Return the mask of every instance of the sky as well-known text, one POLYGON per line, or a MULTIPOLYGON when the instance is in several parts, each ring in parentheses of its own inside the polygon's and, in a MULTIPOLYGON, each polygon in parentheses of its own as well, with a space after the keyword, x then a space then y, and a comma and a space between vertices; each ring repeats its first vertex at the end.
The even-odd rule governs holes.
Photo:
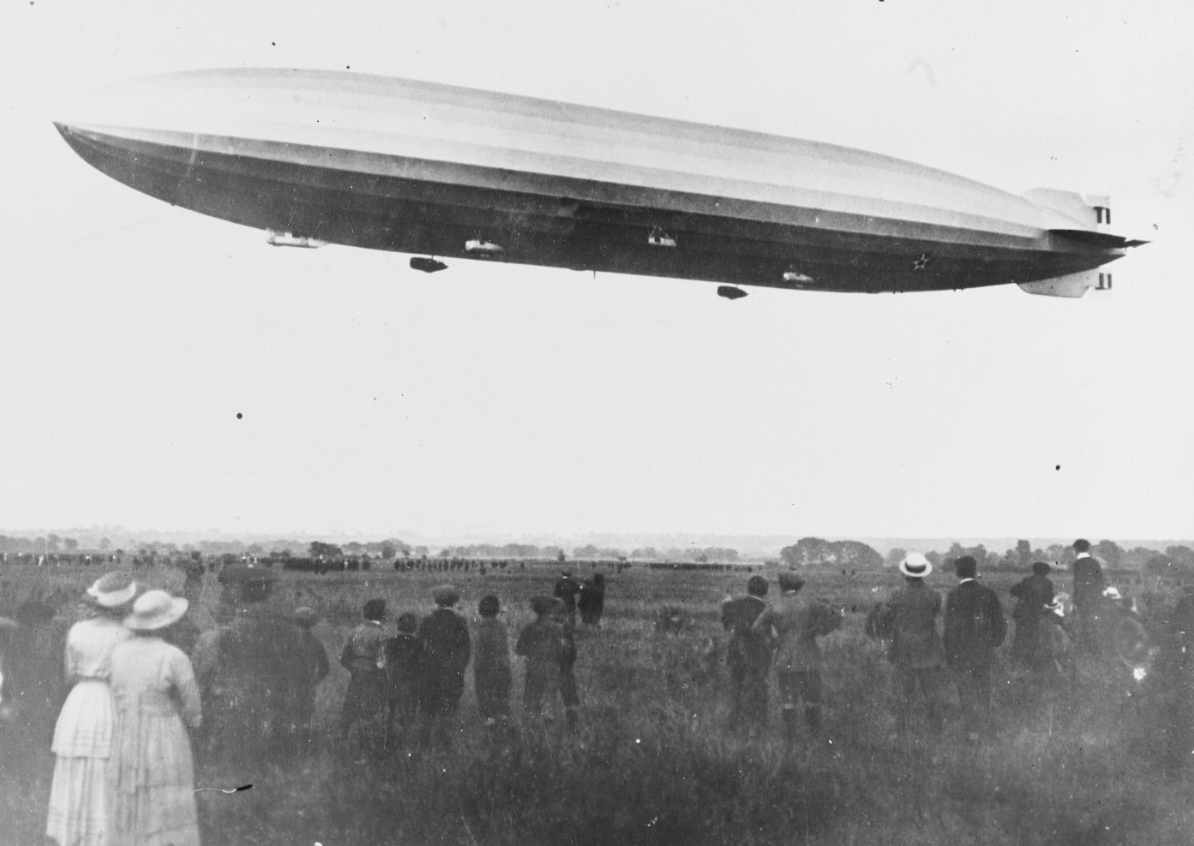
POLYGON ((1077 0, 951 4, 921 0, 725 3, 389 2, 32 2, 0 8, 0 223, 0 531, 104 526, 181 531, 502 537, 598 532, 768 534, 799 536, 1190 538, 1194 475, 1191 429, 1191 276, 1183 250, 1194 231, 1194 7, 1179 0, 1132 4, 1077 0), (1115 290, 1073 301, 1028 295, 1013 286, 958 292, 864 295, 764 290, 730 303, 705 283, 460 261, 433 277, 409 270, 405 256, 333 246, 314 251, 269 248, 263 233, 167 206, 112 181, 77 158, 51 127, 101 85, 154 73, 225 66, 342 69, 441 82, 831 142, 927 164, 1011 191, 1048 187, 1111 195, 1117 233, 1153 242, 1114 264, 1115 290))

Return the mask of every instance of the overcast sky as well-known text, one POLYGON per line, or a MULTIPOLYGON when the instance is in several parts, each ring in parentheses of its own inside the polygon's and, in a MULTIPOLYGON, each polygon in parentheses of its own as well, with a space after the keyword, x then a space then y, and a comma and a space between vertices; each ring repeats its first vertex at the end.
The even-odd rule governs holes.
POLYGON ((595 3, 389 2, 6 3, 0 12, 2 242, 0 248, 0 531, 113 524, 142 529, 506 535, 597 531, 767 533, 834 536, 1190 537, 1194 464, 1191 357, 1194 109, 1194 9, 1188 2, 921 2, 595 3), (190 68, 274 66, 341 69, 429 80, 833 142, 925 163, 1018 193, 1037 186, 1111 194, 1117 233, 1154 242, 1113 265, 1116 290, 1075 301, 1031 296, 1014 287, 946 293, 871 296, 753 289, 747 299, 729 303, 710 284, 458 261, 435 277, 409 270, 405 256, 332 246, 316 251, 271 249, 263 233, 176 209, 136 193, 87 166, 51 127, 93 88, 129 77, 190 68))

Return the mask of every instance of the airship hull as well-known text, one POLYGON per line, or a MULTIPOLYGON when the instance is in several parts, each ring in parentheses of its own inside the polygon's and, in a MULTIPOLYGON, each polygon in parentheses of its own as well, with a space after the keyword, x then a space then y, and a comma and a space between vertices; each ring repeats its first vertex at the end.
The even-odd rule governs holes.
POLYGON ((247 226, 287 232, 323 242, 420 254, 764 286, 863 292, 931 290, 1030 282, 1081 273, 1121 256, 1124 242, 1071 215, 940 171, 846 148, 451 87, 350 74, 291 71, 224 71, 178 74, 127 84, 97 98, 90 119, 59 123, 61 134, 86 161, 115 179, 166 202, 247 226))

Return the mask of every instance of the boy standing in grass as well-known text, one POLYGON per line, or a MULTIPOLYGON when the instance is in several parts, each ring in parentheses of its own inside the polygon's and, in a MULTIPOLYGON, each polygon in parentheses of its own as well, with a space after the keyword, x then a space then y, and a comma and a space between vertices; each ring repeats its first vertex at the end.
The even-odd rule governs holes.
POLYGON ((340 656, 340 664, 352 674, 343 704, 340 721, 341 741, 347 740, 353 725, 360 720, 368 721, 381 713, 386 701, 387 683, 383 622, 385 617, 385 602, 381 599, 371 599, 364 604, 362 621, 352 633, 340 656))
POLYGON ((478 611, 481 618, 477 632, 474 662, 474 680, 479 713, 489 734, 497 734, 508 726, 510 711, 509 699, 512 680, 507 630, 504 622, 499 618, 500 602, 496 596, 488 595, 479 600, 478 611))
POLYGON ((424 685, 425 663, 425 651, 422 643, 416 636, 418 618, 414 613, 404 612, 397 619, 397 634, 387 641, 385 649, 387 670, 389 678, 388 707, 388 729, 404 737, 415 723, 424 685))
POLYGON ((727 661, 731 684, 731 722, 734 729, 744 726, 754 733, 767 722, 768 695, 767 675, 771 656, 768 640, 763 634, 752 631, 752 626, 766 607, 765 597, 770 587, 765 577, 753 574, 748 580, 746 597, 728 597, 721 603, 721 620, 723 627, 731 633, 727 649, 727 661))
POLYGON ((822 602, 800 595, 805 581, 793 572, 781 572, 778 576, 781 599, 761 613, 751 627, 752 633, 763 638, 774 632, 778 647, 775 661, 787 741, 791 743, 796 741, 798 717, 797 702, 803 702, 805 722, 813 734, 820 734, 822 689, 821 672, 822 658, 817 639, 841 627, 841 615, 822 602))
POLYGON ((563 605, 557 598, 548 596, 536 596, 529 600, 536 619, 521 630, 514 653, 526 659, 523 705, 524 718, 528 721, 541 719, 544 697, 550 704, 554 701, 560 680, 564 654, 563 630, 559 618, 564 612, 563 605))
POLYGON ((307 750, 311 742, 311 721, 314 711, 315 698, 317 685, 329 674, 329 663, 327 653, 321 642, 314 635, 311 630, 318 620, 317 611, 304 605, 295 611, 294 620, 300 631, 302 654, 308 673, 299 687, 294 708, 294 738, 299 751, 307 750))

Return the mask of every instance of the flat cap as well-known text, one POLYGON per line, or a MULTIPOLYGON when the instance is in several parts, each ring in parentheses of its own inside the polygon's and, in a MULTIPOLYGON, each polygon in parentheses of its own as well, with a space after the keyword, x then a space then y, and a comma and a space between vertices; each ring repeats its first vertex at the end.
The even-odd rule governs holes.
POLYGON ((459 590, 454 586, 450 584, 444 584, 438 586, 433 589, 432 594, 433 598, 437 605, 450 607, 456 604, 460 598, 459 590))

